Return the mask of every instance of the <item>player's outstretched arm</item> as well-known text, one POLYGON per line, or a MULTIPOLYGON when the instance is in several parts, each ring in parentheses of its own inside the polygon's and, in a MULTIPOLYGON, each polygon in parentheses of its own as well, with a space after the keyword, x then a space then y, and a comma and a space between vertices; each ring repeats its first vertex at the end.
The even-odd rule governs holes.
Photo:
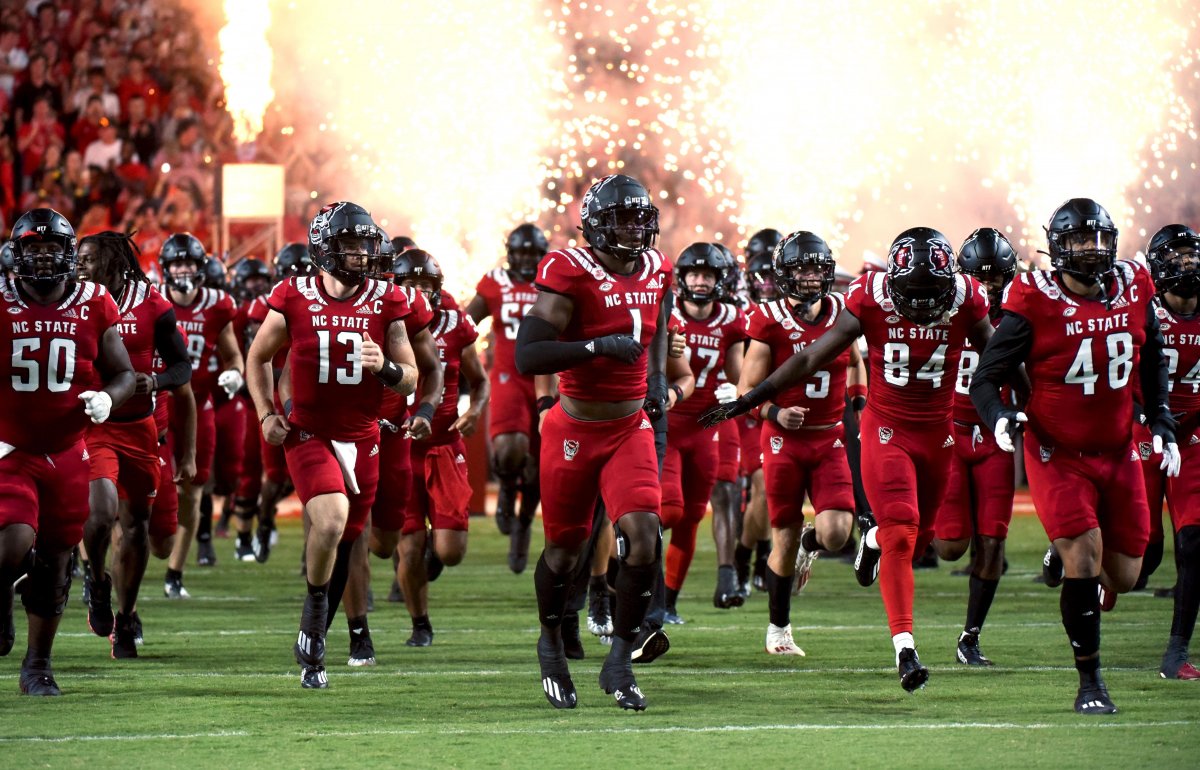
POLYGON ((418 384, 420 388, 418 408, 403 422, 406 437, 422 440, 431 436, 433 416, 442 399, 444 380, 444 373, 438 358, 436 343, 428 326, 410 338, 418 373, 418 384))
POLYGON ((245 365, 241 351, 237 341, 233 322, 228 322, 218 336, 217 349, 222 371, 218 378, 218 383, 230 398, 243 386, 245 365))
POLYGON ((555 374, 599 356, 606 356, 631 364, 639 358, 643 350, 642 345, 630 335, 611 335, 584 341, 562 341, 558 339, 570 321, 574 310, 574 303, 568 296, 542 290, 530 311, 523 318, 518 331, 515 355, 517 368, 523 374, 555 374))
MULTIPOLYGON (((707 428, 730 418, 743 414, 771 399, 779 392, 802 382, 821 366, 832 360, 861 335, 861 326, 858 319, 850 312, 842 312, 834 326, 811 345, 790 357, 779 368, 733 402, 714 407, 701 416, 700 420, 707 428)), ((748 360, 743 367, 742 382, 748 384, 756 374, 745 371, 751 368, 748 360)))

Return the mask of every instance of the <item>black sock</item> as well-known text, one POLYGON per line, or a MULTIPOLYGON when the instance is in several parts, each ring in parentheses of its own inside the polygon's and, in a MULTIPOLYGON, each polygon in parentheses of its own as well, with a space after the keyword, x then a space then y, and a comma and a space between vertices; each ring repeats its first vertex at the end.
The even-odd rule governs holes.
POLYGON ((679 590, 667 587, 665 593, 666 607, 671 610, 675 610, 679 594, 679 590))
POLYGON ((165 580, 168 582, 178 582, 182 580, 182 571, 168 568, 166 571, 166 575, 165 580))
POLYGON ((765 561, 771 551, 771 541, 768 539, 765 539, 756 541, 755 553, 756 551, 756 561, 765 561))
POLYGON ((754 549, 744 546, 739 542, 735 548, 735 564, 737 576, 740 585, 748 581, 750 573, 750 562, 754 549))
POLYGON ((813 553, 822 549, 817 537, 815 527, 805 529, 802 533, 800 540, 802 548, 809 553, 813 553))
POLYGON ((999 580, 990 580, 984 579, 972 573, 969 578, 969 595, 966 619, 964 630, 968 633, 979 634, 985 621, 997 589, 999 580))
POLYGON ((428 615, 420 615, 412 618, 412 626, 414 630, 425 630, 431 632, 433 631, 430 619, 428 615))
POLYGON ((238 540, 239 546, 246 547, 252 547, 252 532, 238 532, 238 540))
POLYGON ((211 540, 212 521, 213 513, 213 500, 211 494, 202 494, 199 506, 199 518, 196 537, 199 542, 206 542, 211 540))
POLYGON ((1164 553, 1164 540, 1149 542, 1143 556, 1141 571, 1134 586, 1134 590, 1141 590, 1145 588, 1149 579, 1161 564, 1164 553))
POLYGON ((1060 604, 1063 625, 1071 645, 1076 667, 1083 685, 1094 683, 1098 679, 1100 663, 1099 657, 1101 612, 1098 594, 1099 577, 1084 578, 1064 578, 1061 591, 1060 604))
POLYGON ((553 572, 547 564, 543 552, 536 565, 534 575, 535 590, 538 604, 539 620, 542 626, 553 629, 560 626, 570 593, 571 585, 570 573, 561 574, 553 572))
POLYGON ((609 557, 607 570, 605 578, 610 590, 615 591, 617 578, 620 568, 620 562, 614 557, 609 557))
POLYGON ((354 546, 354 542, 344 540, 338 543, 336 557, 332 574, 328 589, 329 602, 326 625, 326 631, 332 623, 339 606, 346 587, 349 575, 351 552, 354 546))
POLYGON ((614 615, 614 635, 631 642, 640 631, 654 592, 655 581, 659 579, 660 568, 657 562, 652 564, 635 566, 622 564, 617 580, 616 605, 614 615))
POLYGON ((520 512, 520 518, 525 521, 532 521, 536 514, 536 511, 540 501, 540 482, 536 479, 531 482, 523 480, 520 486, 521 497, 520 512))
POLYGON ((328 625, 326 621, 328 614, 328 584, 315 585, 307 582, 307 595, 301 619, 301 630, 306 632, 311 636, 322 636, 328 625))
POLYGON ((601 594, 609 592, 609 585, 607 577, 603 575, 590 576, 589 583, 589 593, 596 594, 601 594))
POLYGON ((765 573, 765 587, 768 595, 770 623, 781 628, 790 624, 790 598, 795 576, 782 577, 777 574, 768 566, 765 573))
POLYGON ((520 479, 519 474, 499 474, 498 479, 501 493, 498 498, 498 504, 501 500, 506 503, 506 507, 510 513, 515 511, 520 479))
POLYGON ((353 637, 357 633, 361 636, 369 636, 368 620, 366 615, 352 618, 347 618, 349 631, 353 637))
POLYGON ((1181 528, 1177 534, 1175 556, 1178 579, 1176 584, 1174 610, 1171 633, 1172 637, 1180 637, 1183 641, 1185 650, 1190 642, 1195 626, 1200 605, 1200 526, 1193 525, 1181 528))

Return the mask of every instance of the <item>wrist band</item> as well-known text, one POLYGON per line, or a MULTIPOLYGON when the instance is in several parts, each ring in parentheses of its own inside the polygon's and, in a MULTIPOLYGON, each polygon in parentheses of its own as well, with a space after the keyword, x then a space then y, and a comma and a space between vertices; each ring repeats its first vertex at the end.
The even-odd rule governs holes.
POLYGON ((264 424, 266 420, 272 416, 277 416, 277 413, 273 411, 269 411, 268 413, 263 416, 260 420, 260 427, 264 424))
POLYGON ((867 401, 866 396, 856 395, 851 400, 851 406, 854 411, 861 411, 865 408, 867 401))
POLYGON ((385 360, 383 366, 375 375, 382 383, 389 387, 393 387, 401 382, 403 378, 403 372, 397 364, 389 360, 385 360))
POLYGON ((432 423, 433 417, 436 409, 429 403, 421 403, 414 412, 413 417, 416 418, 424 418, 427 422, 432 423))
POLYGON ((866 384, 857 383, 848 386, 847 392, 851 399, 854 399, 859 397, 866 398, 868 391, 866 384))
POLYGON ((685 400, 684 390, 677 384, 670 385, 670 389, 674 391, 677 397, 677 403, 685 400))
POLYGON ((551 396, 542 396, 536 400, 538 414, 540 414, 552 408, 558 400, 551 396))
POLYGON ((776 405, 773 404, 768 407, 766 417, 770 420, 778 423, 777 416, 782 409, 776 405))

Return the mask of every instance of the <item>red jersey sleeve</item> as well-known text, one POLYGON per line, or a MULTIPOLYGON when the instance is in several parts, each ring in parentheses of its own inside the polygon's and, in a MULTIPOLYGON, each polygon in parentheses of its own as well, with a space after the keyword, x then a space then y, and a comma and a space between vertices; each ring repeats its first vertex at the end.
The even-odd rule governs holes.
POLYGON ((1021 316, 1027 320, 1031 320, 1033 315, 1032 300, 1036 291, 1032 284, 1035 277, 1045 275, 1038 272, 1020 274, 1005 288, 1002 299, 1002 309, 1021 316))
POLYGON ((845 296, 845 308, 857 318, 862 319, 865 304, 870 295, 868 280, 871 274, 867 273, 854 280, 849 286, 845 296))
POLYGON ((989 316, 989 303, 986 290, 978 280, 970 276, 962 275, 966 283, 967 296, 964 301, 961 309, 966 315, 972 326, 989 316))
POLYGON ((772 322, 768 317, 761 305, 757 305, 752 307, 746 317, 746 333, 749 338, 755 340, 762 342, 769 342, 768 338, 769 330, 772 322))
POLYGON ((540 289, 568 296, 573 296, 576 290, 576 280, 580 273, 580 268, 570 259, 560 251, 554 251, 545 256, 539 266, 535 286, 540 289))
MULTIPOLYGON (((293 295, 295 291, 292 277, 286 280, 279 282, 272 290, 265 300, 265 305, 266 309, 274 310, 286 316, 286 309, 288 301, 293 295)), ((265 309, 262 313, 262 318, 265 319, 266 314, 265 309)))
POLYGON ((735 320, 728 324, 726 328, 725 339, 727 348, 737 344, 741 343, 750 338, 748 327, 748 317, 742 310, 737 309, 735 320))

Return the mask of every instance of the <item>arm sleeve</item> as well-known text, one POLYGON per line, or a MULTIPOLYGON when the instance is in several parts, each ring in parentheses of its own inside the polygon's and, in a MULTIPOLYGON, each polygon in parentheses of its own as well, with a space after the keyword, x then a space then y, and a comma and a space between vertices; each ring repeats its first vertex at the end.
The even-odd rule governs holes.
POLYGON ((154 328, 154 337, 155 347, 163 361, 165 366, 164 371, 154 376, 158 390, 172 390, 190 381, 192 370, 185 343, 179 331, 173 309, 169 309, 156 320, 154 328))
POLYGON ((1165 343, 1161 333, 1153 302, 1147 305, 1146 340, 1140 352, 1139 373, 1146 417, 1152 420, 1168 407, 1169 375, 1166 357, 1162 354, 1165 343))
POLYGON ((977 411, 987 426, 994 426, 1002 410, 1006 408, 1000 393, 1001 386, 1010 379, 1010 373, 1024 361, 1032 345, 1033 335, 1032 327, 1024 317, 1007 311, 982 354, 970 387, 970 397, 977 411))
POLYGON ((565 342, 557 339, 558 333, 553 325, 540 317, 528 315, 522 321, 518 331, 515 355, 517 368, 523 374, 554 374, 594 358, 594 340, 585 341, 565 342))

